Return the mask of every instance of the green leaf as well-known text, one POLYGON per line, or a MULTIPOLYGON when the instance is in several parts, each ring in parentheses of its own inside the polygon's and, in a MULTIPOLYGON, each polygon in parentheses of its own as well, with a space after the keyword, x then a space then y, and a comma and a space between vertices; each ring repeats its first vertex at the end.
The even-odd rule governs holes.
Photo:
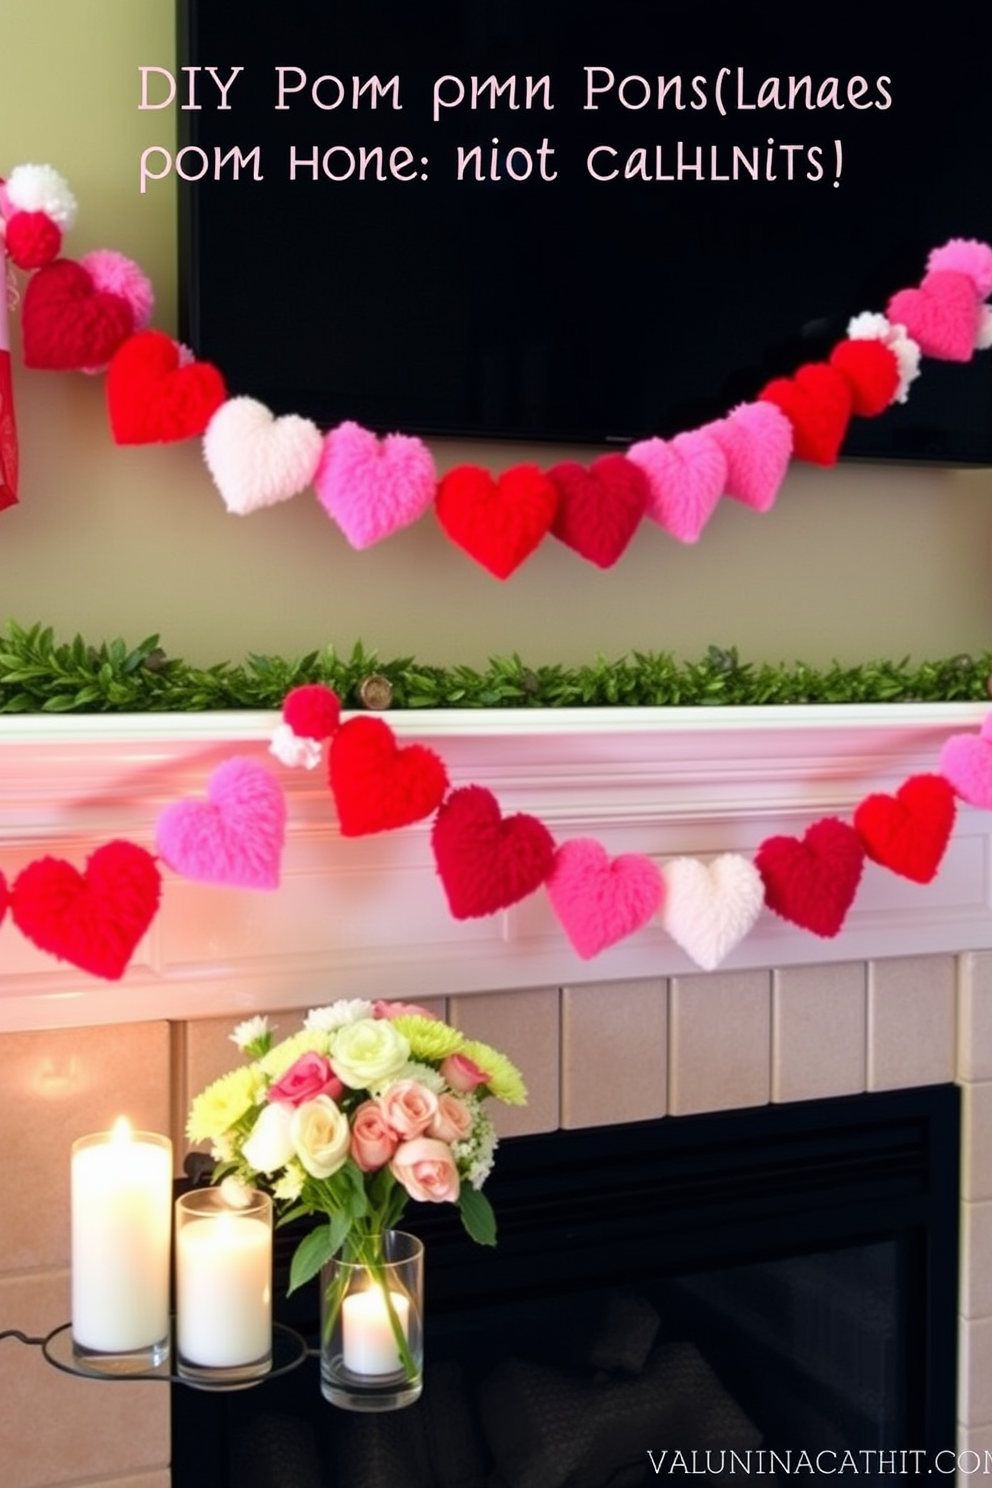
POLYGON ((468 1184, 463 1184, 460 1190, 458 1204, 463 1225, 470 1238, 478 1244, 496 1246, 496 1220, 491 1204, 483 1192, 468 1184))
POLYGON ((321 1268, 339 1251, 351 1227, 351 1219, 344 1215, 334 1215, 329 1222, 314 1229, 301 1241, 292 1258, 288 1294, 292 1293, 320 1272, 321 1268))

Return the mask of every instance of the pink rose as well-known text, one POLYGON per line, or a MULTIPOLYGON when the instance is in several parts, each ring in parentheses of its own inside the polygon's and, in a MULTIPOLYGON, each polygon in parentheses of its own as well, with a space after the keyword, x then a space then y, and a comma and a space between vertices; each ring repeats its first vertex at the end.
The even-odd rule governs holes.
POLYGON ((295 1107, 320 1095, 328 1095, 335 1101, 341 1096, 344 1087, 333 1071, 329 1062, 325 1057, 313 1052, 307 1052, 300 1056, 278 1081, 270 1086, 267 1093, 268 1100, 282 1102, 295 1107))
POLYGON ((438 1096, 438 1108, 437 1113, 427 1130, 427 1135, 449 1143, 464 1140, 470 1135, 473 1122, 472 1112, 468 1105, 458 1096, 446 1091, 438 1096))
POLYGON ((452 1089, 464 1093, 468 1093, 487 1083, 490 1078, 489 1073, 481 1069, 472 1059, 461 1053, 454 1053, 446 1058, 439 1067, 441 1075, 452 1089))
POLYGON ((396 1081, 378 1099, 379 1108, 385 1122, 398 1137, 405 1140, 422 1135, 436 1116, 438 1108, 438 1097, 428 1088, 419 1082, 411 1079, 396 1081))
POLYGON ((426 1018, 432 1021, 438 1021, 437 1016, 432 1012, 423 1006, 413 1003, 378 1000, 373 1005, 373 1017, 380 1019, 392 1019, 402 1016, 417 1016, 426 1018))
POLYGON ((377 1101, 367 1100, 355 1109, 352 1117, 351 1154, 358 1167, 365 1172, 377 1171, 387 1164, 398 1146, 398 1138, 383 1119, 377 1101))
POLYGON ((427 1137, 419 1137, 399 1145, 390 1163, 390 1170, 412 1199, 429 1202, 456 1202, 459 1194, 459 1174, 447 1143, 427 1137))

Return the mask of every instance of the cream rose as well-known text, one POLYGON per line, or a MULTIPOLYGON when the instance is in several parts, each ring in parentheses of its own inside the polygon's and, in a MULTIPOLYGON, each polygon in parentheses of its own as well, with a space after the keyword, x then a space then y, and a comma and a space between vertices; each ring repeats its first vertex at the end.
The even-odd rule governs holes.
POLYGON ((290 1131, 294 1151, 305 1170, 315 1178, 327 1178, 340 1169, 348 1157, 350 1142, 350 1133, 347 1119, 332 1099, 325 1095, 320 1095, 294 1109, 291 1116, 290 1131))
POLYGON ((388 1019, 362 1019, 337 1029, 331 1053, 331 1066, 346 1086, 356 1089, 366 1088, 381 1083, 397 1073, 408 1060, 410 1052, 409 1042, 388 1019))
POLYGON ((458 1198, 460 1185, 458 1171, 447 1143, 427 1137, 419 1137, 400 1145, 389 1165, 393 1175, 414 1200, 432 1202, 455 1202, 458 1198))
POLYGON ((269 1174, 282 1167, 293 1157, 295 1149, 291 1133, 292 1109, 281 1103, 271 1103, 262 1108, 251 1132, 242 1145, 243 1156, 255 1171, 269 1174))

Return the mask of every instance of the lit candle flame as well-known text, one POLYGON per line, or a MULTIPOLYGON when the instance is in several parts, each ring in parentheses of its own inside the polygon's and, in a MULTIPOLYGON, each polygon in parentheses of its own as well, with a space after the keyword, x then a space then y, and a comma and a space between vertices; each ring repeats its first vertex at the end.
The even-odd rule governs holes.
POLYGON ((132 1129, 128 1120, 124 1115, 117 1118, 112 1129, 112 1137, 115 1142, 123 1143, 130 1142, 132 1135, 132 1129))

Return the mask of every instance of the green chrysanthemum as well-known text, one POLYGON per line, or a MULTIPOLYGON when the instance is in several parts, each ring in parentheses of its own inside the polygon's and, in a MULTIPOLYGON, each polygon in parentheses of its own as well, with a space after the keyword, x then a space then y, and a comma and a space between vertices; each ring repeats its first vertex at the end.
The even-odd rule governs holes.
POLYGON ((461 1045, 459 1052, 465 1055, 487 1073, 488 1077, 485 1087, 496 1099, 513 1106, 527 1105, 528 1096, 527 1089, 520 1071, 508 1058, 487 1044, 479 1041, 465 1040, 461 1045))
POLYGON ((253 1109, 265 1087, 265 1078, 257 1064, 239 1068, 222 1076, 193 1099, 187 1123, 187 1135, 193 1143, 208 1141, 217 1142, 249 1112, 253 1109))
POLYGON ((395 1028, 405 1036, 410 1045, 411 1057, 416 1060, 439 1062, 463 1047, 463 1036, 455 1029, 441 1021, 415 1014, 405 1014, 391 1020, 395 1028))

